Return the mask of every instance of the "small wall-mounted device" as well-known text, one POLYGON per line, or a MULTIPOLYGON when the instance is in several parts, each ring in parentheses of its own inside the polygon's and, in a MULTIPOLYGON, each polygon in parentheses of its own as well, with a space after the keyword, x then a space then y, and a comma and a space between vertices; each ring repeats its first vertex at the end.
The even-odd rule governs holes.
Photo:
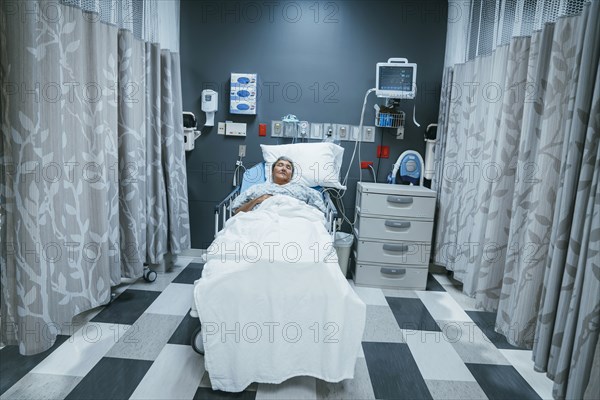
POLYGON ((190 112, 183 112, 184 139, 184 149, 187 151, 193 150, 195 146, 194 144, 196 139, 202 134, 197 128, 197 123, 196 118, 194 114, 190 112))
POLYGON ((228 136, 246 136, 246 131, 247 127, 246 123, 239 123, 228 121, 226 122, 225 135, 228 136))
POLYGON ((206 121, 205 126, 214 126, 214 120, 215 112, 218 111, 218 94, 215 90, 208 89, 203 90, 201 95, 202 99, 201 106, 202 111, 206 113, 206 121))

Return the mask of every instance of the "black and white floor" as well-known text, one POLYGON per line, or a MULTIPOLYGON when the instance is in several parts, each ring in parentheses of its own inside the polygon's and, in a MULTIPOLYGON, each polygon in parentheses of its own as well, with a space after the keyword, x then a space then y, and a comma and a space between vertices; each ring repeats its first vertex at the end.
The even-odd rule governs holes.
POLYGON ((367 320, 361 352, 356 364, 355 379, 333 384, 307 377, 293 378, 279 385, 255 384, 238 394, 213 391, 201 356, 192 351, 189 338, 200 322, 189 316, 193 282, 200 277, 202 270, 201 259, 181 256, 172 272, 159 275, 155 282, 148 283, 142 280, 119 288, 119 295, 109 306, 89 311, 74 320, 72 334, 59 336, 54 346, 43 354, 28 357, 20 356, 16 345, 0 348, 0 399, 334 399, 551 399, 552 383, 545 375, 534 371, 530 351, 514 348, 493 331, 495 314, 475 310, 473 303, 445 273, 430 274, 427 291, 404 291, 356 287, 350 282, 367 306, 367 320))

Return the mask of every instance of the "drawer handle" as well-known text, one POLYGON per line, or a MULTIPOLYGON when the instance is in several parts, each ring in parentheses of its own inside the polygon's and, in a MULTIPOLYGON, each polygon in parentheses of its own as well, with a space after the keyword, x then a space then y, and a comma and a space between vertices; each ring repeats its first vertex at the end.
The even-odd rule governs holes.
POLYGON ((408 251, 408 245, 403 245, 387 244, 383 244, 383 250, 386 251, 397 252, 401 252, 403 253, 408 251))
POLYGON ((408 229, 411 227, 411 223, 408 221, 398 221, 386 220, 385 222, 385 226, 387 227, 403 229, 408 229))
POLYGON ((406 273, 406 269, 402 268, 395 268, 383 267, 379 270, 382 274, 393 275, 403 275, 406 273))
POLYGON ((413 199, 412 197, 394 196, 388 196, 387 199, 388 202, 398 204, 406 205, 411 204, 413 203, 413 199))

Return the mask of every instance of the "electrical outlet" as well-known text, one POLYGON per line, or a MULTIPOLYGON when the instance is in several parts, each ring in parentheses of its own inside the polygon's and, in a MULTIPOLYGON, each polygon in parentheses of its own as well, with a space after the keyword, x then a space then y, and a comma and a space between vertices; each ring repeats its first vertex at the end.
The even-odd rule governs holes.
POLYGON ((283 125, 282 121, 272 121, 272 125, 271 136, 274 137, 282 137, 283 135, 283 125))
POLYGON ((239 157, 245 157, 246 153, 246 145, 239 145, 239 157))
POLYGON ((218 129, 217 133, 220 135, 225 135, 225 126, 226 126, 225 122, 218 122, 218 129))
POLYGON ((371 161, 361 161, 360 165, 361 169, 368 169, 373 166, 373 162, 371 161))
POLYGON ((403 138, 404 140, 404 126, 399 126, 398 128, 397 126, 396 139, 402 140, 403 138))
POLYGON ((377 158, 389 158, 389 146, 377 146, 377 158))

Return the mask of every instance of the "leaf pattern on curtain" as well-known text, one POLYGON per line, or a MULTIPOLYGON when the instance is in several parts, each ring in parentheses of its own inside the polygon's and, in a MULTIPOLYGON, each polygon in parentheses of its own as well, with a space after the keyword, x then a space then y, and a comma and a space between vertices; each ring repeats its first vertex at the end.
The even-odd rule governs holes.
POLYGON ((458 239, 457 234, 460 229, 459 222, 461 218, 462 208, 460 204, 461 199, 459 195, 465 192, 459 192, 464 186, 461 180, 461 166, 458 161, 464 159, 461 143, 466 137, 468 120, 471 114, 463 109, 468 106, 467 97, 463 93, 462 86, 456 82, 464 83, 466 76, 472 76, 473 63, 455 65, 453 74, 454 80, 450 94, 450 105, 448 115, 448 125, 445 143, 444 159, 443 176, 440 181, 439 198, 439 205, 436 238, 435 262, 446 267, 450 270, 454 270, 459 251, 457 244, 458 239))
POLYGON ((503 46, 496 51, 498 65, 505 66, 504 70, 493 73, 494 78, 498 79, 503 95, 495 114, 489 116, 494 125, 488 126, 488 132, 493 132, 494 140, 490 162, 483 164, 481 184, 486 189, 479 206, 480 211, 473 230, 479 236, 474 236, 477 252, 468 267, 469 271, 464 282, 464 292, 478 299, 476 305, 485 309, 496 309, 499 300, 508 240, 508 230, 512 208, 511 194, 517 177, 516 170, 518 145, 520 138, 524 104, 523 100, 527 69, 530 40, 527 36, 513 39, 509 46, 503 46))
MULTIPOLYGON (((598 143, 600 139, 600 72, 598 68, 600 48, 600 28, 597 23, 579 24, 585 28, 578 42, 577 50, 568 50, 579 54, 576 72, 576 93, 574 101, 568 105, 572 115, 566 130, 565 143, 570 144, 562 149, 560 177, 548 256, 545 261, 546 269, 536 330, 536 340, 534 344, 534 357, 536 368, 547 372, 556 382, 553 395, 557 398, 581 398, 591 375, 594 351, 597 346, 600 323, 600 188, 598 184, 600 172, 600 157, 598 143)), ((583 18, 591 18, 598 14, 599 4, 594 4, 592 9, 586 9, 583 18)))
MULTIPOLYGON (((44 18, 29 18, 23 21, 11 15, 5 1, 0 6, 0 77, 3 83, 1 93, 0 216, 2 224, 0 250, 1 271, 0 324, 0 341, 5 344, 18 344, 21 354, 37 354, 52 346, 58 333, 69 332, 72 316, 109 302, 112 286, 120 284, 123 277, 141 277, 144 263, 160 263, 168 251, 174 255, 189 247, 189 224, 184 150, 182 140, 181 87, 178 55, 164 52, 165 60, 161 65, 160 47, 133 39, 131 33, 97 21, 80 10, 57 4, 64 17, 51 21, 44 18)), ((39 10, 39 4, 32 0, 28 7, 39 10)))
POLYGON ((444 154, 445 154, 446 142, 449 119, 449 114, 451 102, 451 96, 452 92, 454 71, 452 67, 446 67, 444 71, 441 90, 442 90, 440 101, 436 142, 434 151, 435 161, 434 160, 435 170, 431 185, 432 189, 436 191, 439 197, 441 186, 440 180, 443 176, 444 154))
MULTIPOLYGON (((536 82, 538 95, 533 103, 526 103, 524 114, 535 120, 534 125, 526 118, 527 124, 523 124, 517 171, 532 171, 532 176, 527 176, 517 182, 513 199, 513 217, 510 225, 509 244, 501 296, 498 312, 497 330, 506 336, 509 343, 529 347, 533 345, 537 315, 540 302, 546 256, 548 252, 553 217, 559 180, 563 143, 568 143, 566 135, 572 114, 567 105, 574 100, 575 93, 576 71, 578 67, 576 49, 581 30, 575 22, 576 16, 557 20, 552 37, 543 34, 538 61, 538 71, 546 69, 536 82)), ((550 24, 543 31, 549 30, 550 24)))
POLYGON ((164 178, 166 174, 163 168, 163 142, 161 134, 161 70, 160 47, 156 44, 145 42, 146 63, 145 68, 147 86, 145 99, 146 107, 147 150, 146 157, 146 180, 148 184, 147 198, 146 199, 148 216, 147 225, 147 244, 146 253, 149 264, 159 264, 167 252, 167 237, 168 227, 166 209, 167 211, 167 195, 164 178))
POLYGON ((582 398, 594 375, 590 375, 600 332, 600 197, 598 181, 600 177, 600 61, 600 2, 593 2, 585 6, 583 15, 560 18, 529 37, 514 37, 508 47, 498 47, 491 58, 483 57, 455 66, 445 136, 437 150, 444 164, 438 179, 439 205, 434 256, 436 263, 446 266, 463 284, 463 292, 477 299, 476 305, 490 311, 498 310, 495 330, 505 335, 510 343, 534 349, 535 369, 546 372, 555 382, 553 394, 555 398, 582 398), (501 83, 504 93, 501 106, 464 94, 466 88, 489 81, 501 83), (474 185, 469 179, 468 163, 478 163, 485 169, 480 176, 473 175, 474 185), (498 179, 486 179, 485 168, 487 159, 499 174, 498 179), (481 147, 477 154, 476 143, 481 147))
POLYGON ((183 127, 183 111, 181 101, 174 103, 173 98, 181 98, 179 56, 163 49, 161 56, 163 89, 165 90, 165 95, 161 96, 161 108, 163 119, 162 131, 163 151, 164 157, 163 162, 167 164, 167 169, 170 173, 165 176, 166 182, 168 213, 169 239, 168 237, 169 253, 178 254, 183 249, 190 248, 191 240, 189 233, 189 220, 187 196, 187 180, 185 159, 180 155, 184 154, 183 127))
POLYGON ((117 165, 117 105, 114 94, 117 80, 116 29, 105 24, 86 29, 89 23, 80 13, 73 13, 73 20, 59 19, 53 22, 43 18, 22 20, 8 16, 3 4, 0 32, 6 51, 1 60, 2 82, 25 83, 29 91, 22 102, 19 93, 8 94, 2 87, 3 104, 2 112, 3 169, 1 190, 5 201, 6 220, 2 230, 2 342, 19 344, 21 354, 36 354, 51 347, 57 333, 67 331, 73 315, 108 302, 115 269, 119 270, 118 243, 118 211, 116 182, 111 169, 117 165), (101 58, 84 57, 82 43, 95 43, 101 58), (21 37, 23 41, 7 40, 7 35, 21 37))
MULTIPOLYGON (((496 159, 495 154, 500 138, 497 133, 501 133, 501 118, 503 102, 500 97, 505 93, 504 83, 506 72, 509 46, 501 46, 492 55, 485 57, 485 65, 480 66, 486 72, 479 80, 483 85, 478 92, 476 102, 484 106, 478 106, 476 111, 477 129, 470 131, 470 135, 478 138, 478 145, 481 149, 481 156, 477 163, 471 165, 465 170, 474 182, 474 186, 477 190, 472 214, 471 229, 467 230, 468 236, 468 245, 460 244, 463 248, 462 259, 463 271, 455 276, 464 282, 464 292, 471 295, 476 291, 474 285, 479 275, 476 269, 480 267, 484 252, 489 252, 489 242, 485 240, 486 221, 497 218, 497 211, 490 211, 490 204, 492 196, 497 196, 497 192, 493 192, 492 182, 496 179, 498 172, 496 168, 502 168, 502 160, 496 159), (494 132, 497 134, 490 135, 485 132, 494 132)), ((487 293, 487 297, 493 297, 493 293, 487 293)))
POLYGON ((145 165, 146 155, 146 138, 144 90, 146 86, 144 65, 145 59, 145 48, 144 43, 134 38, 132 32, 120 28, 118 35, 119 79, 119 155, 118 163, 119 181, 119 225, 122 275, 131 278, 142 276, 146 250, 146 181, 145 165))

